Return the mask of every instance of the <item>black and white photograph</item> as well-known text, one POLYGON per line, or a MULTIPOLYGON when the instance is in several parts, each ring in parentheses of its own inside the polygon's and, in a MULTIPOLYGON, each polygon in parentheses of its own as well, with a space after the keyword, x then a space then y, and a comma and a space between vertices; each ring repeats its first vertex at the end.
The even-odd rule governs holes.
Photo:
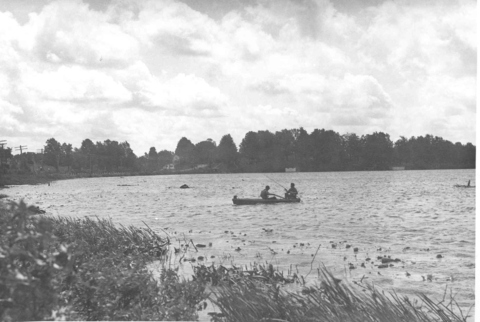
POLYGON ((305 322, 310 321, 475 322, 477 75, 477 0, 0 0, 0 321, 116 321, 305 322))

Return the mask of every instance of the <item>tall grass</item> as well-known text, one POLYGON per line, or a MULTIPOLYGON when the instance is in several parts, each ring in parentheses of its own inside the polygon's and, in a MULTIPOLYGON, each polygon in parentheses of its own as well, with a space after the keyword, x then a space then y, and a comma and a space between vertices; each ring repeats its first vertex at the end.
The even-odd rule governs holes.
POLYGON ((0 208, 0 321, 50 320, 62 319, 71 320, 193 320, 197 318, 197 307, 206 297, 203 284, 196 282, 181 281, 174 270, 162 270, 159 281, 155 280, 146 266, 152 260, 164 256, 169 240, 158 236, 152 230, 132 227, 116 227, 111 221, 90 219, 54 218, 35 214, 37 209, 27 206, 23 201, 19 203, 2 204, 0 208))
POLYGON ((219 308, 220 313, 212 313, 212 321, 300 321, 361 322, 365 321, 398 322, 467 321, 467 317, 462 315, 460 310, 456 313, 444 303, 435 302, 424 295, 419 294, 420 300, 411 301, 408 297, 403 297, 393 293, 387 293, 381 292, 371 286, 358 287, 347 284, 331 275, 326 269, 320 270, 321 284, 309 287, 303 287, 301 292, 286 291, 282 289, 281 284, 270 278, 259 279, 240 273, 234 275, 244 277, 233 279, 229 278, 219 279, 227 283, 218 283, 213 290, 212 302, 219 308))

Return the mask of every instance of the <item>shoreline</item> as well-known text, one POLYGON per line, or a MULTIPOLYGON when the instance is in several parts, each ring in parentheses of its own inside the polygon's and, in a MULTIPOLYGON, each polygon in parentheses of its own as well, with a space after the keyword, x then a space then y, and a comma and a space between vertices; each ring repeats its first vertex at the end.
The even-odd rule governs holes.
MULTIPOLYGON (((175 170, 148 172, 121 172, 89 173, 85 172, 75 173, 62 173, 52 172, 36 174, 4 174, 0 175, 0 190, 7 188, 11 185, 29 185, 46 184, 55 181, 72 179, 87 178, 117 177, 144 176, 180 175, 201 174, 227 174, 234 173, 243 174, 257 173, 261 174, 266 173, 291 173, 289 172, 219 172, 214 170, 200 169, 188 169, 186 170, 175 170)), ((383 172, 387 171, 398 172, 397 170, 346 170, 344 171, 318 171, 312 173, 323 172, 367 172, 371 171, 376 172, 383 172)), ((451 169, 406 169, 402 171, 410 171, 441 170, 464 170, 453 168, 451 169)), ((300 171, 292 173, 304 173, 300 171)), ((473 170, 477 170, 474 167, 473 170)))

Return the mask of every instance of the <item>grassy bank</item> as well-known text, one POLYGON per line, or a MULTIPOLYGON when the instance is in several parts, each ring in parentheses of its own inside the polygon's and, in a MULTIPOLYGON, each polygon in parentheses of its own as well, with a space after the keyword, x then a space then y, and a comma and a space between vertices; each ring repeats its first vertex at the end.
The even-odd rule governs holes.
POLYGON ((37 174, 29 173, 19 174, 9 173, 0 175, 0 188, 11 185, 26 185, 45 184, 54 181, 81 178, 113 177, 142 176, 165 175, 205 174, 210 173, 218 173, 215 171, 211 171, 203 169, 189 169, 187 170, 169 170, 150 172, 92 172, 94 173, 86 172, 70 173, 58 172, 42 172, 37 174))
POLYGON ((2 174, 0 177, 0 189, 6 186, 11 185, 20 185, 29 184, 27 185, 44 184, 56 180, 55 178, 49 175, 45 174, 38 175, 28 174, 2 174))
POLYGON ((208 309, 206 299, 217 306, 215 312, 210 315, 212 321, 467 321, 463 316, 454 313, 455 305, 454 300, 437 303, 420 294, 417 302, 394 294, 384 294, 367 285, 352 285, 336 279, 326 271, 321 271, 321 283, 315 286, 306 287, 299 276, 285 276, 271 265, 253 265, 248 268, 216 266, 196 266, 193 280, 185 281, 178 277, 176 271, 163 268, 159 277, 155 279, 146 266, 154 260, 165 261, 170 240, 166 237, 161 237, 148 228, 115 226, 111 221, 87 218, 79 219, 52 217, 37 214, 37 209, 21 203, 0 204, 0 321, 34 320, 189 320, 198 319, 198 309, 208 309), (287 284, 297 286, 293 288, 284 288, 287 284))

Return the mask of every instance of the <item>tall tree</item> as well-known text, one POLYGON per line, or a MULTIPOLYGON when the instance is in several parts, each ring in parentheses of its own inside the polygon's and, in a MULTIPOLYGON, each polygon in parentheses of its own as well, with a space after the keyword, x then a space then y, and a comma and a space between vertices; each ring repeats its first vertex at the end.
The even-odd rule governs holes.
POLYGON ((313 150, 312 154, 313 160, 313 170, 317 171, 336 170, 341 170, 342 153, 343 151, 342 141, 340 135, 334 131, 321 129, 322 130, 315 129, 310 135, 311 143, 313 150))
POLYGON ((63 166, 67 166, 69 171, 70 171, 70 167, 72 166, 73 159, 72 155, 73 151, 72 145, 71 144, 63 143, 61 147, 62 153, 60 162, 62 165, 63 166))
POLYGON ((157 152, 155 147, 151 147, 149 151, 148 156, 150 159, 155 160, 157 157, 157 152))
POLYGON ((301 127, 301 128, 294 132, 296 138, 295 145, 296 167, 304 171, 311 171, 313 159, 312 152, 313 154, 313 148, 310 137, 306 130, 301 127))
POLYGON ((220 163, 225 167, 227 171, 232 171, 233 169, 238 167, 237 162, 238 156, 237 147, 233 139, 230 134, 227 134, 222 137, 216 151, 216 160, 220 163))
POLYGON ((164 150, 163 150, 159 152, 157 158, 158 156, 159 167, 162 168, 167 165, 172 163, 173 161, 174 153, 170 151, 164 150))
POLYGON ((353 133, 346 133, 342 138, 345 154, 346 169, 351 170, 362 170, 361 163, 362 153, 363 147, 362 142, 360 137, 353 133))
POLYGON ((46 144, 44 148, 45 164, 52 166, 54 166, 58 173, 59 170, 60 160, 60 159, 62 155, 62 147, 60 143, 53 138, 51 138, 46 141, 46 144))
POLYGON ((128 169, 132 169, 135 167, 135 163, 137 159, 137 157, 134 153, 130 146, 130 144, 126 141, 119 144, 119 148, 121 157, 121 161, 120 162, 121 166, 125 167, 128 169))
POLYGON ((241 161, 244 170, 249 171, 257 171, 257 164, 259 160, 259 156, 260 148, 258 134, 252 131, 248 131, 240 144, 239 151, 242 160, 241 161))
POLYGON ((214 159, 215 153, 217 147, 215 142, 211 139, 206 139, 208 140, 202 141, 200 142, 195 145, 195 151, 196 161, 200 164, 210 164, 212 163, 214 159))
POLYGON ((364 162, 364 169, 373 170, 385 170, 390 169, 392 161, 393 155, 393 144, 390 139, 389 135, 382 132, 374 132, 373 134, 362 136, 363 146, 363 152, 362 158, 364 162))
POLYGON ((185 168, 193 166, 195 159, 195 146, 190 140, 185 137, 182 137, 179 141, 176 148, 175 153, 179 158, 177 165, 180 168, 185 168))

